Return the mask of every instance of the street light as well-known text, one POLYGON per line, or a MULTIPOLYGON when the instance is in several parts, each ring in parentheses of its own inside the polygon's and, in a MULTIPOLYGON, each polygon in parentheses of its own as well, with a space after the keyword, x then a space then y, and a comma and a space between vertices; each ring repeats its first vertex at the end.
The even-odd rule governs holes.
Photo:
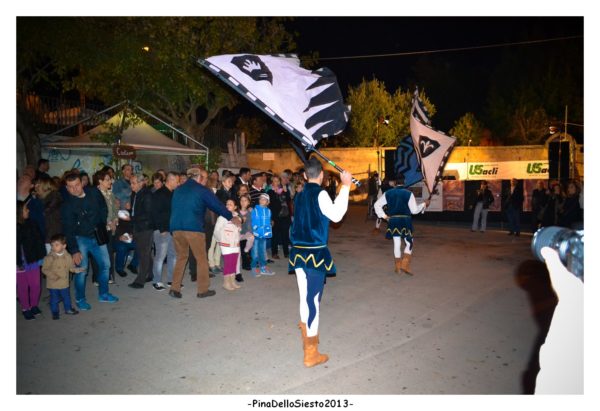
POLYGON ((470 157, 469 159, 470 151, 470 145, 472 141, 472 139, 469 139, 468 142, 467 157, 466 161, 467 173, 467 181, 469 178, 469 163, 470 157))

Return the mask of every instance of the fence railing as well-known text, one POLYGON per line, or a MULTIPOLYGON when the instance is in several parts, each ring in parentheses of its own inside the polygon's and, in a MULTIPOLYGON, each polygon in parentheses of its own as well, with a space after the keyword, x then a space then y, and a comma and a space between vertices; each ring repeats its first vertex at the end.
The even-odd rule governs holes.
MULTIPOLYGON (((65 98, 41 96, 31 94, 24 97, 17 95, 17 104, 27 111, 33 118, 37 132, 41 134, 51 134, 59 132, 60 136, 74 137, 82 134, 105 122, 125 107, 122 103, 109 108, 103 105, 91 103, 87 101, 71 100, 65 98)), ((179 143, 189 147, 202 149, 204 145, 188 137, 181 131, 177 132, 162 122, 155 116, 143 109, 134 110, 135 114, 159 132, 179 143)), ((223 133, 216 132, 220 137, 223 133)))
POLYGON ((103 116, 95 116, 95 114, 105 109, 105 106, 84 101, 79 101, 56 97, 41 96, 30 94, 31 95, 17 97, 17 104, 27 111, 33 118, 38 133, 45 134, 50 134, 77 122, 85 119, 91 117, 89 120, 81 123, 80 127, 67 130, 64 135, 71 136, 75 136, 97 126, 109 117, 103 116))

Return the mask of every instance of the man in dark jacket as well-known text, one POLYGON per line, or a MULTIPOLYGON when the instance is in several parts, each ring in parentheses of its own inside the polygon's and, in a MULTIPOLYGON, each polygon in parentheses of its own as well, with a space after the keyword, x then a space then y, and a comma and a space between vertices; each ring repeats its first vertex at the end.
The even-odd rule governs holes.
POLYGON ((262 185, 262 176, 259 174, 252 176, 252 182, 250 188, 249 193, 251 200, 251 206, 254 208, 258 204, 260 195, 261 194, 266 193, 262 185))
POLYGON ((234 188, 234 192, 238 191, 240 185, 244 185, 248 186, 249 189, 250 187, 251 173, 250 169, 246 167, 241 167, 243 168, 240 168, 238 177, 235 179, 234 188))
POLYGON ((169 227, 171 212, 171 204, 173 192, 178 185, 178 174, 169 171, 166 177, 165 184, 159 189, 152 194, 152 217, 154 228, 153 237, 155 248, 155 253, 153 265, 153 286, 157 291, 161 291, 165 289, 162 279, 162 274, 165 256, 167 259, 167 280, 169 284, 172 282, 173 272, 176 260, 176 255, 171 233, 170 234, 169 227))
POLYGON ((152 281, 152 257, 151 253, 153 229, 152 216, 152 196, 151 189, 146 186, 146 177, 142 174, 135 174, 130 179, 132 193, 130 201, 131 207, 131 214, 133 237, 136 244, 136 250, 139 260, 138 274, 135 280, 128 286, 135 289, 140 289, 144 287, 145 282, 152 281))
POLYGON ((532 205, 532 232, 536 232, 542 224, 543 214, 545 208, 548 202, 549 197, 549 193, 545 186, 543 181, 539 180, 536 184, 536 188, 533 190, 531 199, 532 205))
POLYGON ((522 185, 519 184, 517 179, 512 178, 511 181, 510 191, 506 194, 505 207, 508 223, 509 235, 513 235, 520 236, 520 214, 522 210, 524 199, 522 185))
POLYGON ((91 253, 99 268, 97 278, 99 285, 99 302, 117 303, 118 298, 109 293, 108 285, 110 261, 106 244, 99 244, 99 237, 97 233, 107 221, 107 208, 106 203, 99 190, 94 187, 83 187, 79 174, 73 173, 66 176, 66 187, 69 194, 63 204, 61 211, 63 230, 67 240, 67 247, 73 258, 74 263, 81 268, 81 272, 74 275, 76 303, 80 310, 88 310, 92 307, 87 303, 85 293, 88 262, 88 253, 91 253))
POLYGON ((482 180, 480 184, 480 189, 477 190, 476 194, 476 198, 473 205, 474 211, 473 221, 471 231, 476 232, 479 226, 481 233, 486 232, 487 218, 488 210, 490 205, 494 203, 494 198, 492 193, 489 189, 486 181, 482 180), (481 224, 479 224, 481 218, 481 224))
POLYGON ((204 224, 205 215, 207 208, 241 226, 241 220, 237 217, 232 219, 232 215, 218 199, 211 189, 202 185, 202 170, 198 168, 192 168, 187 171, 188 180, 173 193, 171 207, 170 230, 173 236, 177 258, 173 276, 173 280, 169 295, 176 298, 181 298, 181 283, 185 266, 187 262, 190 248, 197 262, 197 297, 202 298, 211 296, 216 294, 214 290, 209 289, 209 281, 204 224))

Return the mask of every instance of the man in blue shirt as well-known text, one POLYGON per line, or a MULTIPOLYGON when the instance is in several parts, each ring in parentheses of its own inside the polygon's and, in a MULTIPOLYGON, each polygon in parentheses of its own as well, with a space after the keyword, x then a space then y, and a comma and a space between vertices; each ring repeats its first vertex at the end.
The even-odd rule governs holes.
POLYGON ((114 182, 112 189, 114 195, 117 199, 119 203, 119 210, 130 210, 131 185, 130 180, 133 173, 133 166, 130 164, 126 164, 121 167, 122 173, 122 177, 114 182))
POLYGON ((209 279, 204 221, 207 208, 240 226, 242 221, 231 214, 219 200, 210 188, 201 185, 203 169, 190 167, 187 171, 187 181, 175 190, 172 197, 171 204, 170 230, 172 234, 176 255, 176 263, 173 274, 173 281, 168 295, 177 298, 181 298, 181 284, 190 249, 196 260, 197 282, 197 297, 202 298, 211 296, 216 294, 214 290, 209 289, 209 279))

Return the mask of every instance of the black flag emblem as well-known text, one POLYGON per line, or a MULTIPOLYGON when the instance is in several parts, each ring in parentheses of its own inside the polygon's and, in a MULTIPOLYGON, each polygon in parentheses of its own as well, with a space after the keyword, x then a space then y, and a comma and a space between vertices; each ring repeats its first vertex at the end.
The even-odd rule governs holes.
POLYGON ((265 80, 272 84, 273 82, 273 75, 269 69, 260 58, 256 55, 244 55, 235 57, 231 61, 231 63, 237 66, 241 71, 245 73, 249 76, 256 81, 265 80))
POLYGON ((427 137, 422 135, 420 135, 419 142, 419 146, 421 154, 421 158, 425 158, 431 154, 441 146, 438 142, 427 137))

